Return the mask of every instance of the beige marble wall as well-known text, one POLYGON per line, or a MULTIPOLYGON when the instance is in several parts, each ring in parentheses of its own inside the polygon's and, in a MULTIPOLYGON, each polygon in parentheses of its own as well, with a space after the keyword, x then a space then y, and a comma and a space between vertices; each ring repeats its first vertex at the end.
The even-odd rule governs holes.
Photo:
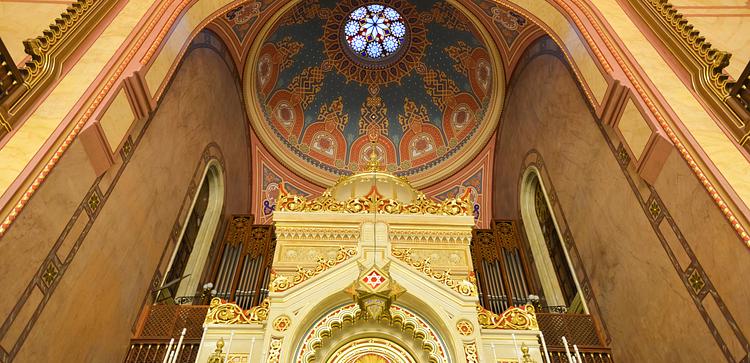
MULTIPOLYGON (((226 188, 225 214, 246 213, 249 209, 249 137, 236 77, 216 50, 199 47, 187 55, 140 140, 135 144, 133 154, 117 180, 115 174, 123 166, 121 157, 97 184, 83 148, 77 140, 0 243, 0 281, 4 298, 0 300, 0 315, 5 319, 39 269, 50 250, 93 185, 104 195, 110 185, 115 185, 98 209, 94 222, 86 234, 87 211, 78 209, 82 216, 74 223, 57 257, 64 261, 70 248, 83 229, 84 236, 72 262, 67 266, 16 357, 15 361, 120 362, 128 347, 132 329, 160 260, 168 261, 174 247, 169 241, 178 214, 187 214, 181 208, 190 198, 186 197, 195 173, 202 174, 202 154, 212 142, 223 156, 226 188)), ((10 334, 22 330, 29 318, 20 316, 0 343, 9 352, 16 341, 10 334)), ((35 291, 28 302, 40 301, 35 291)), ((29 316, 34 306, 20 311, 29 316)))
POLYGON ((725 357, 701 314, 705 310, 737 362, 746 354, 707 287, 698 294, 699 307, 683 279, 683 273, 697 259, 715 286, 717 292, 740 327, 750 327, 750 311, 746 307, 749 295, 745 280, 750 272, 750 256, 677 153, 672 153, 654 187, 663 202, 662 209, 670 214, 686 243, 696 253, 692 258, 680 242, 674 229, 663 216, 657 218, 658 235, 640 199, 647 202, 652 194, 647 184, 638 178, 631 165, 627 171, 633 183, 629 182, 614 152, 620 143, 612 131, 599 128, 563 61, 548 48, 519 68, 513 76, 495 153, 494 217, 518 219, 520 177, 527 154, 536 150, 543 160, 543 172, 556 202, 554 207, 563 233, 568 228, 577 250, 573 258, 580 279, 590 285, 608 330, 616 361, 624 362, 703 362, 724 361, 725 357), (667 249, 674 252, 677 266, 670 259, 667 249), (588 276, 581 276, 581 263, 588 276))

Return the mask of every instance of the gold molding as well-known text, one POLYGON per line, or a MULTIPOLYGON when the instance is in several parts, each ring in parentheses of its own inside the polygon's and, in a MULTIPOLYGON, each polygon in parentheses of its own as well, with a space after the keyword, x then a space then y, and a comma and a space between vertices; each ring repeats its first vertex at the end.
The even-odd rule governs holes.
MULTIPOLYGON (((414 214, 445 215, 453 216, 462 215, 471 215, 472 210, 467 193, 460 197, 449 198, 443 201, 437 201, 429 198, 421 192, 417 192, 416 200, 412 203, 406 203, 384 197, 377 193, 371 193, 365 196, 351 198, 345 201, 339 201, 334 198, 330 188, 320 196, 309 200, 303 196, 290 194, 282 189, 277 199, 277 211, 302 212, 325 212, 350 213, 414 214)), ((339 183, 347 179, 342 177, 339 183)))
POLYGON ((450 271, 441 272, 439 271, 433 271, 431 267, 431 263, 429 258, 419 261, 411 258, 411 248, 403 249, 393 248, 391 252, 392 256, 406 263, 418 271, 423 273, 464 296, 477 296, 477 288, 472 274, 469 275, 469 280, 455 280, 451 278, 450 271))
MULTIPOLYGON (((732 90, 738 83, 729 80, 729 75, 723 71, 729 65, 731 53, 714 48, 710 42, 679 12, 673 6, 669 0, 629 0, 631 4, 667 47, 690 73, 694 89, 708 102, 717 113, 718 118, 727 126, 735 140, 750 151, 750 111, 745 104, 737 108, 732 90)), ((740 79, 740 83, 748 81, 740 79)))
POLYGON ((269 291, 274 292, 283 292, 311 278, 316 276, 349 259, 357 254, 357 249, 353 247, 346 248, 342 246, 337 253, 335 258, 329 259, 327 260, 322 257, 318 257, 318 266, 311 269, 304 269, 298 266, 298 270, 294 276, 290 277, 278 275, 274 272, 271 273, 269 291))
POLYGON ((489 329, 529 330, 538 330, 539 328, 534 307, 530 303, 520 307, 511 307, 505 311, 500 315, 486 309, 480 305, 477 305, 477 313, 478 321, 482 328, 489 329))
POLYGON ((243 310, 236 304, 223 301, 219 298, 213 298, 210 303, 204 324, 261 324, 267 321, 270 303, 268 299, 263 300, 260 305, 253 307, 248 310, 243 310))
POLYGON ((16 69, 23 83, 18 84, 15 91, 3 102, 4 122, 9 127, 15 124, 18 116, 28 110, 37 98, 41 96, 63 70, 64 65, 68 59, 79 47, 111 9, 118 5, 119 1, 89 0, 75 0, 40 35, 23 41, 24 50, 30 57, 23 67, 16 69))

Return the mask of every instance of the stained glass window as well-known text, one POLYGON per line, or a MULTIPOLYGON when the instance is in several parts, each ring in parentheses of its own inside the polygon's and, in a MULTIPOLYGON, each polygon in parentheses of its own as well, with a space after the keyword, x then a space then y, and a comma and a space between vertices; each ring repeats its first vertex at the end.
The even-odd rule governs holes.
POLYGON ((351 12, 344 27, 345 37, 349 46, 353 52, 367 59, 378 60, 389 56, 397 52, 404 41, 407 31, 406 25, 399 12, 392 8, 377 4, 360 7, 351 12))

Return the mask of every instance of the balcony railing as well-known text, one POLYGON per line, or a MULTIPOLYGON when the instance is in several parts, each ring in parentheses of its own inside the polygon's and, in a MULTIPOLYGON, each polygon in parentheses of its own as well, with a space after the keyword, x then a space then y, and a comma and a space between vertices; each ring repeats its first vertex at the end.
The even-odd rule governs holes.
MULTIPOLYGON (((594 349, 584 348, 579 348, 582 363, 614 363, 609 348, 598 348, 594 349)), ((568 363, 567 354, 563 347, 549 347, 550 363, 568 363)))
POLYGON ((194 363, 197 356, 198 348, 203 331, 202 327, 208 308, 204 305, 152 305, 147 307, 142 315, 124 361, 126 363, 163 363, 170 340, 174 339, 176 345, 184 328, 186 332, 176 363, 194 363))
POLYGON ((583 362, 586 363, 614 362, 609 348, 605 347, 601 338, 597 333, 596 325, 592 317, 586 314, 579 314, 541 313, 537 313, 537 319, 540 329, 544 334, 550 355, 550 362, 568 362, 567 356, 562 338, 565 337, 569 344, 571 353, 573 349, 571 345, 575 344, 578 348, 583 362))

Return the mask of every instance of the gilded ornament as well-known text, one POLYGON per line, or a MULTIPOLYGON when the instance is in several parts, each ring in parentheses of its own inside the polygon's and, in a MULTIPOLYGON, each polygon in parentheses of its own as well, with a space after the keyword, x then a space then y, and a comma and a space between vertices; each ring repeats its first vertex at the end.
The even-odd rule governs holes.
POLYGON ((285 291, 307 280, 324 272, 356 255, 357 253, 357 249, 353 247, 341 247, 337 252, 335 257, 327 260, 322 257, 318 257, 318 266, 311 269, 304 269, 298 266, 298 270, 295 275, 290 277, 276 274, 272 272, 271 277, 271 281, 269 289, 272 292, 280 292, 285 291))
POLYGON ((538 330, 539 328, 534 307, 529 303, 521 307, 512 307, 504 311, 502 315, 499 315, 482 307, 481 305, 477 305, 478 319, 479 324, 484 328, 489 329, 529 330, 538 330))
POLYGON ((225 353, 223 353, 223 348, 225 344, 223 338, 220 338, 217 342, 215 351, 209 356, 208 363, 224 363, 224 359, 225 353))
POLYGON ((267 320, 270 303, 268 299, 263 300, 260 305, 253 307, 248 310, 242 310, 237 304, 226 302, 219 298, 212 298, 204 324, 261 324, 267 320))
POLYGON ((268 353, 267 363, 279 363, 280 361, 281 350, 283 339, 282 337, 272 337, 269 348, 268 353))
POLYGON ((456 327, 460 335, 464 336, 468 336, 472 334, 473 334, 474 330, 473 324, 467 320, 463 319, 456 323, 456 327))
POLYGON ((694 292, 697 296, 705 286, 705 282, 702 277, 698 269, 694 269, 688 278, 688 281, 694 292))
POLYGON ((287 330, 291 324, 291 322, 290 318, 284 315, 278 317, 273 321, 272 325, 274 329, 275 330, 279 332, 283 332, 287 330))
POLYGON ((522 357, 522 363, 537 363, 531 357, 527 344, 524 342, 521 347, 522 357))
POLYGON ((392 256, 406 263, 418 271, 423 273, 464 296, 477 296, 477 288, 472 275, 470 275, 469 280, 455 280, 451 278, 450 271, 433 271, 431 267, 431 262, 429 258, 427 258, 421 261, 412 259, 411 254, 411 249, 402 249, 392 248, 392 256))
MULTIPOLYGON (((467 216, 473 213, 468 192, 460 197, 451 198, 441 201, 432 200, 420 192, 416 192, 416 199, 411 204, 384 197, 378 193, 370 193, 369 195, 351 198, 345 201, 339 201, 334 198, 330 188, 319 197, 309 200, 303 196, 288 194, 282 187, 276 205, 278 211, 301 212, 323 212, 401 214, 416 214, 447 215, 452 216, 463 215, 467 216)), ((337 184, 341 183, 347 179, 341 178, 337 184)))
POLYGON ((475 342, 470 342, 472 343, 464 343, 464 351, 466 358, 466 362, 469 363, 479 363, 479 360, 477 346, 475 342))

